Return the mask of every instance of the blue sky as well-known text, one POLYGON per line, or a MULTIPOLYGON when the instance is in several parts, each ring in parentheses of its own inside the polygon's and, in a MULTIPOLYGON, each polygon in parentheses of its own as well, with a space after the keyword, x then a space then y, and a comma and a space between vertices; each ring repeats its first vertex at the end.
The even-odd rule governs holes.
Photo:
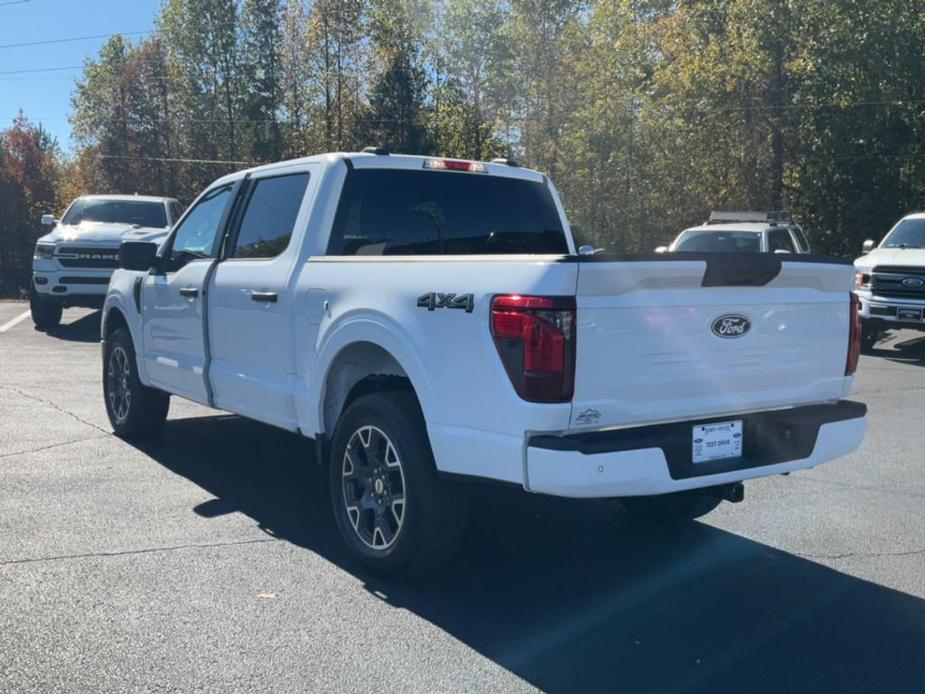
MULTIPOLYGON (((9 0, 0 0, 0 73, 82 65, 86 58, 95 55, 106 39, 102 38, 20 47, 5 47, 12 44, 151 30, 162 0, 9 0)), ((0 74, 0 129, 8 127, 20 109, 32 120, 40 123, 57 138, 64 149, 70 149, 70 126, 67 119, 71 112, 70 100, 75 78, 81 73, 77 70, 0 74)), ((135 34, 126 38, 133 40, 141 39, 145 35, 135 34)))

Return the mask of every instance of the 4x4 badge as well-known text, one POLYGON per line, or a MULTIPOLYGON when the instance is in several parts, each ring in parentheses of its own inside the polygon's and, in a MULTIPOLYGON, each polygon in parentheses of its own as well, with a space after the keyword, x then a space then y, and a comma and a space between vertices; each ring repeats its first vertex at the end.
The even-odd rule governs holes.
POLYGON ((467 313, 471 313, 474 309, 474 297, 471 293, 460 295, 452 293, 429 292, 418 297, 416 306, 426 308, 430 311, 441 308, 464 309, 467 313))

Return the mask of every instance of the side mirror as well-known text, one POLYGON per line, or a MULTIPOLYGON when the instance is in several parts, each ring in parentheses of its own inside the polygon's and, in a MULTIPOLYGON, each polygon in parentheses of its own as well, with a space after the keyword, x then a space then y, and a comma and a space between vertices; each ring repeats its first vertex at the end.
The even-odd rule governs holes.
POLYGON ((41 224, 44 226, 55 226, 56 222, 52 214, 43 214, 41 218, 41 224))
POLYGON ((873 239, 868 239, 863 242, 862 247, 862 254, 866 254, 870 252, 874 249, 876 243, 873 239))
POLYGON ((655 253, 661 254, 662 253, 667 253, 668 251, 668 247, 666 246, 658 246, 660 247, 655 248, 655 253))
POLYGON ((158 260, 157 253, 160 246, 156 243, 134 241, 125 241, 120 245, 119 256, 120 268, 135 271, 147 271, 156 265, 158 260))

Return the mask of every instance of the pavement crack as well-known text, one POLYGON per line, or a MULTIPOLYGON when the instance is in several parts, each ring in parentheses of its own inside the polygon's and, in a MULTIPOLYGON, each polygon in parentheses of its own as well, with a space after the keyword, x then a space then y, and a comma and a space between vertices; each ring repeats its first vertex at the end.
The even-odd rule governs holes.
POLYGON ((12 386, 4 385, 0 385, 0 387, 14 392, 25 398, 47 405, 58 411, 71 417, 77 421, 93 428, 103 433, 110 434, 111 432, 85 419, 54 402, 26 392, 19 388, 12 386))
POLYGON ((872 558, 895 557, 904 557, 925 554, 925 548, 920 549, 894 552, 848 552, 836 554, 817 554, 794 552, 792 553, 796 555, 808 559, 823 559, 836 560, 852 558, 872 558))
POLYGON ((27 449, 0 454, 0 459, 21 455, 29 454, 46 450, 94 440, 100 440, 106 438, 112 434, 107 433, 106 435, 89 437, 67 441, 43 445, 27 449))
POLYGON ((37 557, 0 561, 0 566, 6 566, 76 559, 116 557, 174 551, 186 549, 205 549, 268 543, 285 541, 280 538, 260 538, 256 539, 210 543, 194 543, 127 550, 94 552, 37 557))

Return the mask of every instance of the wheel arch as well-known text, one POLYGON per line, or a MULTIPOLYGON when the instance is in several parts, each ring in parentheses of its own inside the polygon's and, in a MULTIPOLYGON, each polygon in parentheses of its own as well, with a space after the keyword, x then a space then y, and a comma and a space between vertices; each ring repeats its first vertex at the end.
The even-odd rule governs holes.
POLYGON ((409 374, 398 359, 382 346, 370 341, 357 341, 344 346, 336 355, 327 368, 322 386, 319 419, 322 428, 321 432, 330 438, 341 415, 353 401, 369 393, 389 391, 402 391, 412 393, 421 406, 420 397, 409 374))
POLYGON ((104 312, 101 323, 101 336, 103 340, 107 340, 114 330, 121 328, 125 328, 131 336, 132 332, 129 323, 123 311, 118 306, 110 305, 104 312))

